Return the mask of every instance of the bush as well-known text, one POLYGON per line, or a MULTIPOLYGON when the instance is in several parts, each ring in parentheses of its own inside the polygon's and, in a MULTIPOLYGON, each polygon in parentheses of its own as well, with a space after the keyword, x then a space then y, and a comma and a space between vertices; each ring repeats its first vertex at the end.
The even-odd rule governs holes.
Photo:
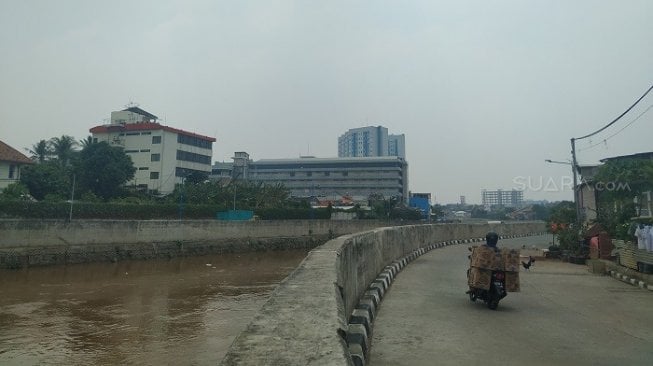
POLYGON ((255 210, 255 214, 262 220, 287 220, 294 219, 298 220, 307 219, 330 219, 331 215, 331 210, 328 208, 310 209, 312 208, 269 208, 267 209, 259 209, 255 210))
MULTIPOLYGON (((184 219, 214 219, 217 212, 225 210, 225 207, 216 205, 184 205, 181 211, 179 205, 171 204, 138 204, 74 202, 73 207, 73 219, 103 219, 126 220, 165 219, 179 219, 180 213, 184 219)), ((68 219, 70 212, 70 202, 36 202, 14 201, 0 201, 0 211, 6 217, 40 219, 68 219)))

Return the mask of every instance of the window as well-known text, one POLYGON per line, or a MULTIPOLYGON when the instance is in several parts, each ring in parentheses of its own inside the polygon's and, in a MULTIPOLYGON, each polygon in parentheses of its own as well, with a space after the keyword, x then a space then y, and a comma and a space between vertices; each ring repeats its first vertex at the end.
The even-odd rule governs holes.
POLYGON ((160 144, 161 142, 161 136, 152 136, 152 144, 160 144))
POLYGON ((14 165, 10 165, 9 167, 9 171, 8 178, 10 179, 14 179, 15 172, 16 166, 14 165))
POLYGON ((212 142, 207 140, 192 136, 191 136, 179 134, 178 133, 177 138, 178 143, 183 144, 194 146, 206 149, 211 149, 212 145, 212 142))
POLYGON ((156 154, 151 154, 151 161, 153 162, 160 161, 160 154, 158 153, 154 153, 156 154))
POLYGON ((141 132, 141 135, 151 135, 151 132, 141 132))
POLYGON ((124 150, 125 153, 137 153, 140 151, 138 150, 124 150))
POLYGON ((150 149, 141 149, 140 152, 150 152, 150 149))
POLYGON ((159 179, 159 172, 150 172, 150 179, 159 179))
POLYGON ((140 135, 140 132, 129 132, 125 134, 128 136, 140 135))
POLYGON ((210 156, 198 154, 180 150, 177 150, 177 160, 184 161, 186 161, 198 163, 210 165, 211 161, 211 157, 210 156))
POLYGON ((138 170, 149 170, 149 167, 139 167, 138 170))

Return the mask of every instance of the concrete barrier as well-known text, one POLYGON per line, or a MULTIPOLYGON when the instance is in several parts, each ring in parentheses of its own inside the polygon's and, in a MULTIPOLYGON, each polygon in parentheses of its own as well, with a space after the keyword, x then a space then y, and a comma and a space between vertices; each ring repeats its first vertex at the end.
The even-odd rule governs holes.
POLYGON ((381 228, 336 238, 311 251, 306 258, 275 290, 270 298, 243 332, 235 340, 221 364, 226 366, 237 365, 363 365, 368 344, 355 344, 356 340, 369 339, 370 335, 360 336, 365 327, 357 322, 350 335, 348 320, 352 315, 367 311, 371 322, 374 317, 378 300, 383 298, 389 281, 394 278, 387 274, 378 278, 387 266, 401 269, 429 247, 435 248, 462 242, 467 239, 480 238, 491 230, 506 236, 516 237, 545 231, 544 222, 517 222, 499 224, 436 224, 381 228), (375 291, 377 295, 371 295, 368 291, 375 291))
POLYGON ((242 252, 306 248, 311 249, 337 236, 389 225, 388 221, 361 220, 343 221, 321 220, 299 220, 228 222, 213 220, 154 220, 132 221, 110 220, 76 220, 69 222, 58 220, 0 220, 0 268, 16 268, 43 265, 109 261, 119 261, 125 259, 135 259, 162 258, 230 252, 242 252))

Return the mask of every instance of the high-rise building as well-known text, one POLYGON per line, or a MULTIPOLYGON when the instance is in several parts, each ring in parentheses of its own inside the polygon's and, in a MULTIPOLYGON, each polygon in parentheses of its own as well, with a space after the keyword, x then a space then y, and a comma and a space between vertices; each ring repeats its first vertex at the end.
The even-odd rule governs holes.
POLYGON ((388 156, 388 132, 387 128, 380 126, 371 126, 359 128, 351 129, 338 138, 338 157, 365 157, 388 156))
POLYGON ((126 154, 130 156, 137 170, 133 179, 126 184, 161 193, 169 193, 173 191, 176 184, 182 183, 184 178, 190 174, 196 172, 208 175, 211 174, 212 144, 216 139, 212 137, 205 136, 159 124, 156 116, 135 106, 132 106, 124 110, 111 113, 111 124, 97 126, 90 129, 94 142, 106 141, 113 146, 118 146, 123 148, 126 154))
POLYGON ((405 137, 404 133, 399 135, 388 135, 388 156, 395 156, 406 159, 405 148, 405 137))
POLYGON ((388 129, 382 126, 369 126, 349 130, 338 138, 338 157, 364 157, 387 156, 396 156, 405 159, 405 134, 393 135, 388 135, 388 129))

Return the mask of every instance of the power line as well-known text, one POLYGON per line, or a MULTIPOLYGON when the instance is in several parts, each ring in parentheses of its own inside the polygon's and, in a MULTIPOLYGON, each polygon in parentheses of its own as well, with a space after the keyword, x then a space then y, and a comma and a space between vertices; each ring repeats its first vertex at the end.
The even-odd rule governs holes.
POLYGON ((608 137, 604 139, 600 142, 578 150, 579 152, 588 150, 605 143, 608 140, 617 135, 630 126, 650 110, 653 109, 653 104, 651 104, 648 108, 641 113, 639 115, 626 125, 616 132, 608 137))
POLYGON ((608 124, 600 129, 592 133, 578 138, 572 139, 573 140, 580 140, 597 134, 601 132, 615 123, 619 120, 634 107, 652 90, 653 90, 653 85, 651 85, 651 86, 640 98, 636 100, 634 104, 633 104, 620 115, 618 117, 608 124))

